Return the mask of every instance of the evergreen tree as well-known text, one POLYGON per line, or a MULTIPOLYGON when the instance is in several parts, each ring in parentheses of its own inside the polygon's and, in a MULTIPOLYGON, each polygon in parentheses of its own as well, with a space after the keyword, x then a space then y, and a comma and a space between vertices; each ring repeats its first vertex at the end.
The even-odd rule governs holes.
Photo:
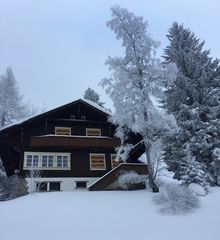
POLYGON ((98 93, 96 93, 93 89, 89 88, 87 88, 84 93, 83 98, 91 101, 98 104, 99 105, 103 107, 104 103, 100 101, 100 97, 98 93))
POLYGON ((182 162, 181 163, 180 173, 183 185, 189 186, 192 183, 196 183, 204 187, 204 188, 206 187, 204 181, 205 174, 206 172, 205 170, 206 168, 204 164, 197 161, 196 162, 196 158, 191 155, 191 151, 189 148, 189 143, 186 148, 186 155, 182 162))
POLYGON ((22 96, 20 95, 16 80, 15 79, 12 69, 9 66, 6 70, 5 75, 1 76, 0 85, 0 128, 9 124, 26 116, 27 110, 25 104, 22 103, 22 96))
POLYGON ((175 177, 181 179, 185 174, 183 164, 186 158, 187 151, 190 151, 195 160, 206 166, 206 173, 211 175, 213 173, 212 164, 212 152, 215 147, 219 145, 220 135, 220 96, 219 60, 213 60, 209 55, 209 51, 203 50, 204 44, 190 30, 185 28, 181 25, 174 23, 169 31, 168 38, 170 42, 169 46, 165 50, 164 58, 166 63, 175 63, 178 69, 178 73, 175 82, 165 92, 166 97, 164 107, 175 116, 179 128, 177 132, 173 133, 165 138, 165 159, 170 169, 175 172, 175 177))

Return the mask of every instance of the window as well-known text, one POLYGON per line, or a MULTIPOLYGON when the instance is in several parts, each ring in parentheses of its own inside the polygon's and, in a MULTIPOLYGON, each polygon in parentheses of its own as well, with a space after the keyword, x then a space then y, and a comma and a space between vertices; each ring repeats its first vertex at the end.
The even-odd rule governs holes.
POLYGON ((91 128, 86 128, 86 136, 101 136, 101 129, 91 128))
POLYGON ((68 156, 61 155, 57 155, 57 167, 63 168, 67 168, 68 166, 68 156))
POLYGON ((50 182, 49 185, 49 191, 60 191, 60 182, 50 182))
POLYGON ((27 155, 27 162, 26 163, 27 167, 32 167, 32 159, 33 155, 27 155))
POLYGON ((55 135, 71 135, 71 128, 69 127, 55 127, 55 135))
POLYGON ((31 169, 32 167, 36 168, 40 170, 64 170, 62 169, 69 170, 70 168, 70 153, 56 153, 50 152, 52 153, 45 152, 41 152, 37 153, 33 152, 25 152, 24 157, 24 169, 31 169))
POLYGON ((120 164, 124 162, 120 159, 117 159, 117 154, 111 154, 111 162, 112 168, 114 168, 118 166, 120 164))
POLYGON ((39 192, 54 191, 60 191, 60 182, 37 182, 36 185, 37 189, 39 192))
POLYGON ((47 182, 37 182, 36 184, 36 188, 38 192, 43 192, 47 191, 47 182))
POLYGON ((76 181, 76 188, 87 188, 87 182, 85 181, 76 181))
POLYGON ((54 155, 42 155, 42 167, 53 167, 54 157, 54 155))
POLYGON ((82 115, 81 118, 81 120, 86 120, 86 116, 84 115, 82 115))
POLYGON ((35 155, 27 154, 26 157, 26 162, 23 164, 27 166, 25 167, 33 168, 37 168, 39 164, 39 155, 35 155))
POLYGON ((105 154, 90 154, 90 170, 106 170, 105 154))

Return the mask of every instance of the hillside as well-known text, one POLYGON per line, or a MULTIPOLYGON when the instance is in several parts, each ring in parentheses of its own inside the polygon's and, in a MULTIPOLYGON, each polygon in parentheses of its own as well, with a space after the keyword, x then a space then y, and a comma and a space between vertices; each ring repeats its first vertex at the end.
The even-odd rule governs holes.
POLYGON ((85 192, 81 191, 75 192, 65 192, 41 193, 5 202, 0 202, 0 239, 9 240, 13 240, 17 239, 22 240, 58 240, 62 239, 93 240, 130 240, 139 239, 170 240, 174 239, 183 240, 205 240, 210 239, 215 240, 219 240, 219 235, 220 223, 219 219, 220 209, 220 188, 213 188, 207 197, 201 197, 201 206, 193 213, 181 216, 165 216, 160 214, 157 207, 152 200, 153 194, 145 190, 129 192, 113 192, 85 192))

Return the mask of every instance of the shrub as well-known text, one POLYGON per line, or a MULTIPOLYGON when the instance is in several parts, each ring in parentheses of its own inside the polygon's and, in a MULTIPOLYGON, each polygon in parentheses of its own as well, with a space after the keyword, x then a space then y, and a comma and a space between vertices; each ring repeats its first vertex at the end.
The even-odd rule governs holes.
POLYGON ((119 189, 130 190, 140 189, 145 188, 145 184, 147 177, 147 175, 140 175, 133 171, 128 171, 130 172, 125 172, 119 176, 117 181, 118 187, 119 189))
POLYGON ((172 183, 161 185, 160 192, 154 196, 154 200, 156 204, 160 205, 160 212, 164 214, 185 214, 190 212, 196 208, 199 207, 199 198, 189 189, 187 187, 172 183))

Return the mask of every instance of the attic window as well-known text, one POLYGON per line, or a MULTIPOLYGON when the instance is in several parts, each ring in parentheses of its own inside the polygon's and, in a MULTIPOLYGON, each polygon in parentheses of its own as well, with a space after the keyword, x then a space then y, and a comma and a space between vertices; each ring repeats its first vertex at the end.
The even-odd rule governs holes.
POLYGON ((106 170, 105 154, 90 154, 90 170, 106 170))
POLYGON ((111 162, 112 168, 114 168, 118 166, 120 164, 124 162, 120 159, 121 158, 117 159, 117 154, 111 154, 111 162))
POLYGON ((71 128, 69 127, 55 127, 55 135, 71 135, 71 128))
POLYGON ((82 115, 81 118, 81 120, 86 120, 86 116, 84 115, 82 115))
POLYGON ((101 136, 101 129, 91 128, 86 128, 86 136, 101 136))

